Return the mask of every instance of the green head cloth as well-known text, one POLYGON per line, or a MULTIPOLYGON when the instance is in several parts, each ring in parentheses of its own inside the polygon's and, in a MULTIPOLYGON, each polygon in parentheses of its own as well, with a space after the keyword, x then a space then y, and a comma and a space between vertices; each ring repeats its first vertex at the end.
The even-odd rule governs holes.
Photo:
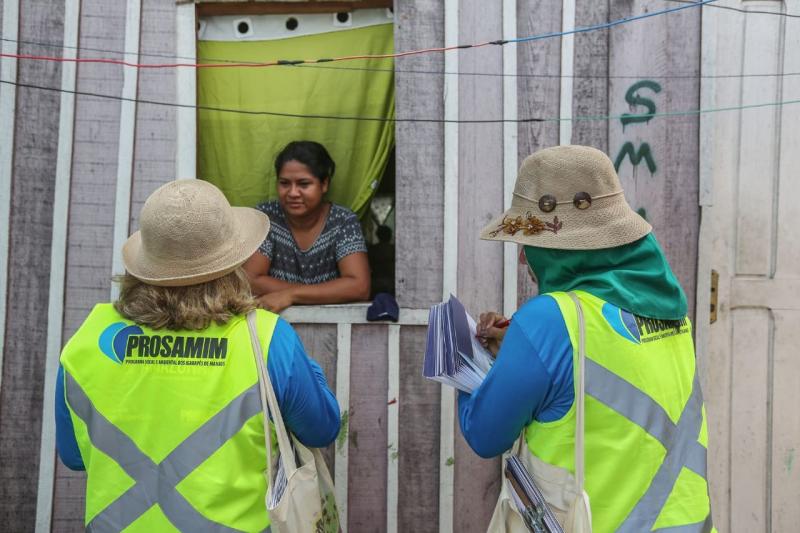
POLYGON ((655 237, 651 233, 640 239, 625 245, 606 249, 588 250, 563 250, 524 246, 525 257, 538 280, 540 294, 559 291, 582 290, 639 316, 669 320, 679 320, 687 315, 687 302, 685 294, 669 265, 655 237))

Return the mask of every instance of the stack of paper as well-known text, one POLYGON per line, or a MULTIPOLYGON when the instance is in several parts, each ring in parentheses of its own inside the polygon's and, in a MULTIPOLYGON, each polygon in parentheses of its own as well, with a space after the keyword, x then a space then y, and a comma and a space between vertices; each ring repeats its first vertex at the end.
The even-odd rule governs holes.
POLYGON ((268 509, 274 509, 281 500, 287 485, 287 479, 282 461, 279 457, 278 462, 278 468, 274 479, 270 485, 269 490, 269 494, 268 509))
POLYGON ((429 315, 427 342, 423 368, 423 377, 443 383, 469 393, 480 385, 494 362, 492 355, 476 340, 476 324, 456 297, 451 295, 448 301, 432 306, 429 315))
POLYGON ((527 470, 518 458, 513 455, 506 459, 506 466, 505 475, 510 486, 512 497, 529 530, 535 533, 563 533, 563 529, 546 503, 542 494, 527 470))

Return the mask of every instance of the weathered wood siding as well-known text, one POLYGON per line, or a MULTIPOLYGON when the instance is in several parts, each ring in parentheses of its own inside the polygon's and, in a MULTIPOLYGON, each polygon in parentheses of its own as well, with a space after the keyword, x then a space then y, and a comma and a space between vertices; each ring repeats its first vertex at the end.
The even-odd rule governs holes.
MULTIPOLYGON (((475 238, 480 231, 503 207, 503 124, 459 124, 458 169, 458 296, 474 316, 486 309, 503 309, 503 245, 475 238)), ((454 464, 454 531, 470 531, 479 524, 488 524, 500 487, 500 459, 484 460, 471 450, 456 424, 454 464)), ((503 77, 502 49, 496 46, 458 53, 459 72, 491 74, 486 76, 463 75, 458 78, 459 118, 467 120, 495 119, 503 116, 503 77)), ((480 42, 492 40, 503 34, 502 2, 461 2, 459 16, 459 42, 480 42)))
MULTIPOLYGON (((440 467, 454 469, 454 531, 484 531, 499 488, 499 462, 477 459, 456 430, 453 462, 439 456, 441 387, 420 377, 420 363, 425 344, 425 327, 400 326, 399 396, 388 406, 388 327, 381 325, 352 325, 350 384, 348 447, 348 521, 350 531, 384 531, 388 515, 387 467, 397 460, 398 531, 438 531, 440 467), (396 407, 400 424, 395 443, 387 439, 387 418, 396 407)), ((45 339, 55 157, 58 141, 59 94, 20 88, 18 92, 12 209, 10 231, 9 288, 0 411, 0 513, 10 531, 33 529, 42 405, 44 361, 45 339)), ((516 45, 519 118, 558 118, 562 76, 575 76, 571 101, 575 117, 641 112, 651 100, 659 112, 698 108, 699 10, 687 11, 575 36, 573 72, 561 72, 561 41, 557 38, 516 45), (646 79, 659 85, 643 84, 625 99, 632 85, 646 79)), ((628 141, 636 150, 648 142, 656 167, 651 173, 644 158, 637 164, 627 155, 619 167, 628 198, 635 207, 644 209, 690 299, 694 303, 697 228, 698 117, 683 117, 622 125, 619 119, 575 121, 571 142, 596 146, 616 158, 628 141)), ((95 303, 109 298, 112 257, 120 251, 112 248, 121 103, 115 100, 78 96, 76 111, 63 326, 64 341, 72 334, 95 303)), ((402 308, 425 308, 441 300, 443 287, 444 177, 444 126, 440 123, 397 123, 397 296, 402 308)), ((503 128, 501 124, 460 124, 458 139, 458 294, 473 314, 503 307, 503 247, 477 240, 478 231, 503 205, 503 128)), ((137 106, 129 231, 138 229, 138 214, 146 197, 158 186, 174 178, 176 167, 177 111, 173 108, 142 103, 137 106)), ((501 47, 459 51, 458 71, 488 76, 461 75, 457 79, 460 119, 496 119, 503 115, 502 53, 501 47)), ((443 119, 444 59, 440 53, 398 59, 396 79, 397 117, 443 119)), ((82 57, 121 57, 126 25, 124 3, 81 1, 80 46, 111 52, 80 51, 82 57)), ((395 11, 395 44, 398 51, 444 45, 445 6, 438 0, 398 1, 395 11)), ((171 62, 176 54, 176 7, 168 1, 142 0, 140 61, 171 62)), ((54 477, 53 531, 82 531, 84 475, 69 472, 59 462, 54 477)), ((458 8, 459 44, 501 38, 503 23, 502 3, 461 0, 458 8)), ((22 1, 20 40, 61 42, 63 8, 39 0, 22 1)), ((561 0, 517 0, 517 34, 527 36, 561 31, 561 0)), ((296 327, 309 352, 320 362, 334 390, 337 382, 337 326, 330 324, 301 324, 296 327)), ((576 0, 576 26, 585 26, 664 7, 657 1, 599 2, 576 0)), ((103 65, 79 65, 78 90, 119 96, 122 89, 122 67, 103 65)), ((539 149, 559 144, 559 122, 551 120, 518 124, 518 160, 539 149)), ((138 98, 168 102, 178 101, 175 70, 140 70, 138 98)), ((56 88, 61 84, 59 64, 20 61, 19 81, 56 88)), ((536 292, 523 267, 519 269, 519 303, 536 292)), ((58 49, 20 44, 20 53, 58 54, 58 49)), ((335 445, 324 452, 334 469, 335 445)))
MULTIPOLYGON (((7 123, 3 117, 0 127, 15 128, 15 139, 10 220, 9 227, 0 229, 9 233, 8 290, 6 303, 7 314, 5 338, 2 387, 0 391, 0 526, 5 531, 33 531, 36 511, 40 434, 42 419, 42 387, 44 376, 46 345, 53 200, 60 99, 59 93, 20 88, 17 94, 15 123, 7 123)), ((19 41, 59 42, 63 31, 63 6, 43 0, 20 2, 19 41)), ((60 87, 61 69, 57 63, 37 63, 20 61, 17 82, 46 87, 60 87)), ((51 54, 53 48, 21 42, 18 49, 21 54, 51 54)))

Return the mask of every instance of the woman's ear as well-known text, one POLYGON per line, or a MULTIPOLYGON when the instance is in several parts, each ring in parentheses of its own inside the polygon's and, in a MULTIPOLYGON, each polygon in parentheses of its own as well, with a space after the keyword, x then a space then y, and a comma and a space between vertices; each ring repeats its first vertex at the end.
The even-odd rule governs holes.
POLYGON ((322 193, 325 194, 327 193, 329 188, 330 178, 326 177, 321 182, 322 193))

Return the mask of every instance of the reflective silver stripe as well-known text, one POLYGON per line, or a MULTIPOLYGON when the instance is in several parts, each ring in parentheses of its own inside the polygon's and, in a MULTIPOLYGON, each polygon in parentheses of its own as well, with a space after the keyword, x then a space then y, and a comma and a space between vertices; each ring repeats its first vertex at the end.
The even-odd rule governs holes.
MULTIPOLYGON (((697 377, 694 378, 692 392, 685 406, 677 425, 673 423, 662 407, 646 394, 630 383, 588 358, 586 362, 586 393, 612 409, 646 431, 663 445, 668 452, 645 493, 617 531, 622 533, 645 531, 650 531, 666 502, 683 467, 687 467, 706 480, 706 449, 697 441, 702 425, 702 396, 697 377)), ((688 526, 687 531, 703 531, 704 523, 688 526)))
POLYGON ((174 487, 179 483, 241 429, 245 423, 262 410, 257 384, 244 391, 182 442, 161 463, 156 464, 140 450, 130 438, 95 409, 85 392, 69 373, 65 373, 67 398, 71 408, 86 424, 92 444, 117 462, 124 471, 137 482, 91 520, 86 531, 98 532, 119 531, 127 527, 157 503, 171 523, 181 531, 206 531, 224 533, 237 531, 207 518, 194 508, 174 487))
MULTIPOLYGON (((677 426, 670 418, 664 409, 648 395, 627 381, 587 357, 586 362, 586 393, 612 409, 616 412, 642 428, 649 434, 655 438, 668 450, 673 447, 678 435, 677 426)), ((687 458, 685 466, 705 479, 706 475, 706 449, 695 439, 691 447, 691 452, 687 458)), ((693 391, 700 393, 699 387, 693 387, 693 391)), ((702 407, 702 397, 700 397, 700 407, 702 407)))

